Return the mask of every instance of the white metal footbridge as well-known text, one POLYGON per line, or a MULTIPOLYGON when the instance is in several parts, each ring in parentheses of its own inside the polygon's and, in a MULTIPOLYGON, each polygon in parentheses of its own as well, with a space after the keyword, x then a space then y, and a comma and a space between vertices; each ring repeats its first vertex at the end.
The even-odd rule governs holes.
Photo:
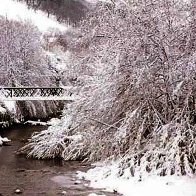
POLYGON ((74 98, 71 92, 69 87, 0 87, 0 100, 5 101, 27 101, 27 100, 31 101, 35 100, 42 101, 40 100, 46 101, 44 100, 70 101, 74 101, 74 98))

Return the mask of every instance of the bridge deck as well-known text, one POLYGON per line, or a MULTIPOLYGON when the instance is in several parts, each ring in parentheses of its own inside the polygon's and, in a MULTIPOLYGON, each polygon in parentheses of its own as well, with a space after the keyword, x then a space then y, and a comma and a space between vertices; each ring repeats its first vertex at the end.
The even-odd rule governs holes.
POLYGON ((0 98, 1 101, 37 101, 35 100, 40 101, 74 101, 74 98, 70 96, 71 97, 65 96, 63 97, 19 97, 5 98, 6 97, 0 98))

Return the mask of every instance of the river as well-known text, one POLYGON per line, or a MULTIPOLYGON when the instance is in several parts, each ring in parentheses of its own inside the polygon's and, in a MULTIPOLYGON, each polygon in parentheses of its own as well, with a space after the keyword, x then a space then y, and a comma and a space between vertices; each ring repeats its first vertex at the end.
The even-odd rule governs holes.
POLYGON ((115 196, 118 194, 107 193, 102 190, 94 189, 87 187, 88 182, 82 181, 78 181, 76 177, 76 171, 86 171, 89 167, 89 165, 86 165, 80 162, 66 162, 60 159, 48 160, 41 160, 27 159, 23 156, 16 155, 16 151, 23 146, 32 133, 40 131, 47 127, 40 126, 22 125, 18 125, 11 128, 1 131, 0 132, 0 136, 7 137, 12 140, 9 146, 0 147, 0 196, 10 196, 15 195, 15 190, 18 189, 22 191, 21 195, 30 196, 37 196, 41 195, 52 196, 60 195, 75 196, 87 196, 92 193, 96 193, 98 195, 115 196))

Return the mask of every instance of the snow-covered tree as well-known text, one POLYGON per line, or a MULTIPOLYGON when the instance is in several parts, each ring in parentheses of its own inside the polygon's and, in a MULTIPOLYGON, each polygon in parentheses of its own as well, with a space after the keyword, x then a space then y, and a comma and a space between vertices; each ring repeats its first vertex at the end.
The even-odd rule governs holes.
POLYGON ((193 2, 174 0, 153 1, 149 0, 134 0, 121 3, 111 4, 98 4, 96 9, 80 24, 79 33, 70 45, 73 53, 73 60, 69 67, 69 72, 65 78, 73 78, 78 88, 77 92, 81 98, 72 104, 65 112, 61 124, 33 137, 29 144, 21 150, 31 156, 42 158, 60 156, 67 160, 82 159, 92 161, 103 159, 121 159, 119 174, 123 174, 125 168, 129 168, 131 176, 139 175, 149 171, 161 175, 174 174, 193 175, 196 171, 196 128, 195 99, 196 73, 195 14, 193 2))
POLYGON ((19 85, 23 86, 32 85, 39 85, 46 84, 49 82, 48 78, 39 77, 42 75, 47 75, 48 71, 47 70, 47 65, 41 45, 40 34, 37 28, 33 26, 30 22, 24 22, 20 21, 20 22, 9 20, 5 18, 0 18, 0 61, 1 85, 19 86, 19 85))

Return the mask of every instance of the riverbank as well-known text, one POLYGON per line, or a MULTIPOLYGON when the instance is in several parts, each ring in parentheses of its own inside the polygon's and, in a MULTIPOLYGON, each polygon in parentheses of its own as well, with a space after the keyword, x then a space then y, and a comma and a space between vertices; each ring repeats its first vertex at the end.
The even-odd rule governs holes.
POLYGON ((196 196, 196 176, 179 176, 175 175, 169 176, 160 176, 148 174, 142 176, 136 176, 134 177, 130 175, 130 171, 128 168, 123 174, 119 175, 120 171, 118 162, 113 162, 109 164, 96 164, 96 167, 85 172, 78 172, 78 177, 82 179, 90 180, 90 186, 94 188, 100 188, 105 189, 108 191, 116 191, 124 196, 196 196))
POLYGON ((7 137, 12 140, 9 146, 4 146, 0 148, 0 195, 7 196, 14 195, 15 190, 18 189, 22 191, 22 195, 29 196, 46 195, 51 196, 62 195, 64 194, 70 196, 86 196, 95 194, 100 195, 112 196, 116 196, 118 194, 107 193, 99 189, 88 188, 89 183, 83 180, 79 181, 77 179, 76 173, 78 170, 86 172, 91 166, 83 164, 80 162, 66 162, 61 159, 43 160, 26 159, 26 157, 16 155, 16 151, 23 146, 32 133, 41 131, 47 128, 46 126, 19 125, 17 125, 3 131, 1 131, 2 137, 7 137))
POLYGON ((14 102, 16 101, 8 101, 6 102, 0 102, 0 128, 2 129, 7 128, 13 125, 18 124, 24 123, 24 122, 29 120, 36 121, 41 121, 45 122, 51 119, 61 115, 64 107, 64 103, 60 101, 52 101, 40 103, 37 101, 32 102, 20 101, 14 102))

